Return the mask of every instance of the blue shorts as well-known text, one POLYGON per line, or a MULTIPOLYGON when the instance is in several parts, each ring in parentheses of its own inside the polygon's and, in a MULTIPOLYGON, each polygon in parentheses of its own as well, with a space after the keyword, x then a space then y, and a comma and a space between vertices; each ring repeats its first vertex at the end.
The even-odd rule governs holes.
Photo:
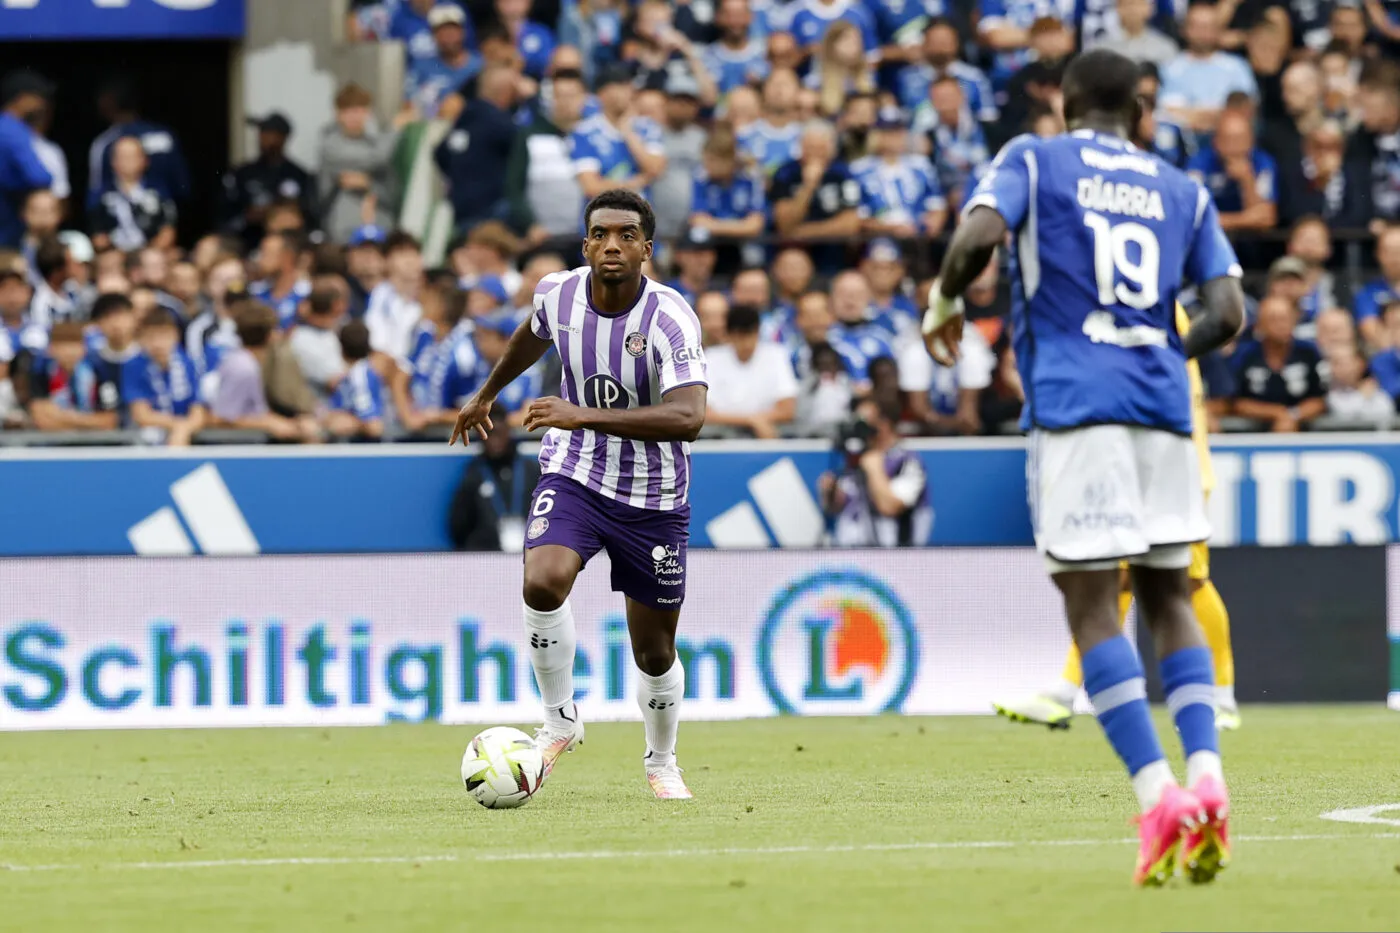
POLYGON ((574 550, 585 564, 601 550, 606 550, 610 559, 612 589, 641 604, 663 610, 677 610, 684 600, 690 511, 689 505, 667 511, 638 508, 610 499, 561 474, 546 474, 540 479, 535 492, 526 531, 526 550, 543 545, 558 545, 574 550))

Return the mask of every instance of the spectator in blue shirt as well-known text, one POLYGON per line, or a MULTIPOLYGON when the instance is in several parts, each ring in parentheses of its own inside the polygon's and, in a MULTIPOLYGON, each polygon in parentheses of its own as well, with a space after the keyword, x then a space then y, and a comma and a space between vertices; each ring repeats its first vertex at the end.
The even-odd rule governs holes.
POLYGON ((955 25, 948 18, 938 17, 930 20, 924 33, 920 59, 902 68, 897 79, 897 96, 901 107, 911 114, 928 103, 929 90, 935 81, 947 76, 957 79, 962 88, 965 104, 972 117, 981 122, 995 122, 998 118, 998 110, 990 81, 980 69, 959 59, 961 39, 955 25))
POLYGON ((928 152, 950 210, 955 212, 960 209, 965 195, 971 192, 990 160, 988 146, 981 126, 967 111, 960 82, 951 76, 943 76, 930 87, 928 107, 915 114, 913 132, 926 136, 928 152))
POLYGON ((881 87, 892 88, 900 68, 920 60, 922 40, 930 15, 944 13, 944 0, 865 0, 867 9, 874 21, 878 47, 878 56, 881 68, 881 87))
POLYGON ((280 327, 284 330, 291 328, 296 322, 300 305, 311 294, 311 283, 303 274, 302 259, 306 249, 305 239, 298 233, 273 233, 263 238, 257 257, 257 266, 263 278, 248 288, 250 296, 274 309, 277 313, 280 327))
POLYGON ((382 383, 370 360, 371 349, 368 328, 361 321, 350 321, 341 329, 340 340, 343 356, 347 370, 331 396, 325 422, 326 429, 335 438, 377 440, 383 436, 383 400, 382 383))
POLYGON ((1037 20, 1047 17, 1058 19, 1063 14, 1058 0, 978 0, 979 17, 977 21, 978 36, 981 43, 996 53, 990 78, 1000 100, 1005 94, 1010 78, 1033 57, 1030 48, 1030 28, 1037 20))
POLYGON ((555 36, 551 29, 528 18, 531 5, 530 0, 495 0, 495 10, 497 18, 510 35, 524 61, 524 72, 537 80, 543 77, 549 64, 555 44, 555 36))
POLYGON ((801 48, 811 55, 835 22, 843 21, 852 24, 859 30, 864 51, 873 52, 880 47, 874 19, 865 5, 857 0, 796 0, 792 4, 793 12, 786 31, 792 34, 801 48))
POLYGON ((126 403, 122 393, 125 366, 140 354, 141 349, 136 340, 137 318, 134 306, 129 298, 121 294, 110 293, 98 296, 91 313, 91 319, 98 327, 98 339, 88 350, 86 361, 93 374, 93 386, 90 394, 94 400, 94 411, 126 413, 126 403))
POLYGON ((24 231, 20 210, 31 191, 50 188, 53 178, 40 161, 34 146, 35 136, 30 124, 41 117, 46 106, 46 95, 50 86, 36 75, 22 71, 6 78, 0 89, 0 162, 0 247, 19 247, 24 231))
POLYGON ((666 284, 680 293, 685 300, 694 307, 699 296, 711 286, 718 255, 715 242, 707 230, 693 226, 674 245, 672 253, 677 276, 666 284))
POLYGON ((701 57, 706 69, 714 79, 721 102, 736 86, 756 86, 766 78, 770 70, 765 42, 751 33, 753 16, 748 0, 720 0, 715 11, 714 25, 718 32, 718 39, 701 50, 701 57))
POLYGON ((908 152, 909 136, 906 123, 896 113, 883 115, 877 120, 872 138, 872 154, 852 163, 851 169, 862 185, 862 211, 865 232, 907 238, 923 233, 934 238, 941 233, 947 218, 947 203, 928 157, 908 152))
MULTIPOLYGON (((459 12, 463 9, 457 0, 404 0, 395 12, 389 25, 389 38, 404 42, 409 67, 419 62, 434 59, 438 54, 430 17, 440 6, 456 7, 459 12)), ((463 17, 464 41, 469 48, 475 45, 469 18, 463 17)))
POLYGON ((95 204, 103 192, 112 189, 116 183, 112 161, 112 150, 117 141, 125 137, 136 137, 149 158, 148 184, 163 196, 178 201, 187 200, 190 194, 189 170, 178 139, 169 127, 144 119, 140 114, 138 99, 133 84, 125 77, 111 82, 99 92, 98 109, 110 127, 97 137, 90 148, 88 204, 95 204))
POLYGON ((1376 353, 1370 360, 1370 371, 1382 387, 1400 407, 1400 299, 1393 299, 1381 306, 1381 315, 1376 319, 1382 323, 1384 332, 1380 338, 1386 347, 1376 353))
POLYGON ((27 409, 34 427, 41 431, 114 430, 119 427, 119 413, 115 410, 102 410, 96 406, 96 383, 92 367, 87 361, 82 325, 76 322, 59 322, 53 328, 47 350, 40 353, 26 352, 17 357, 11 374, 18 399, 27 409))
POLYGON ((653 120, 631 116, 635 93, 630 72, 625 66, 615 65, 601 70, 595 90, 602 109, 601 113, 580 123, 569 136, 574 169, 585 197, 591 199, 606 190, 620 187, 646 193, 648 187, 666 168, 660 127, 653 120))
POLYGON ((782 240, 810 244, 810 251, 819 270, 830 274, 841 267, 844 255, 844 242, 858 235, 860 227, 861 186, 845 163, 838 160, 835 131, 829 123, 814 121, 807 124, 802 133, 799 159, 786 163, 774 174, 771 189, 775 230, 782 240))
POLYGON ((831 306, 836 322, 836 333, 841 341, 860 349, 867 362, 879 356, 893 356, 893 345, 901 335, 901 323, 893 317, 876 311, 873 306, 870 286, 862 274, 855 270, 846 270, 834 277, 830 285, 831 306))
POLYGON ((907 270, 903 255, 895 242, 886 238, 877 238, 869 242, 859 268, 868 283, 871 293, 871 306, 876 319, 893 320, 900 335, 918 333, 922 314, 912 298, 904 290, 907 270))
POLYGON ((762 93, 762 117, 737 131, 738 149, 769 179, 780 166, 799 157, 802 125, 798 113, 800 82, 794 71, 780 68, 773 71, 764 82, 762 93))
POLYGON ((1361 287, 1356 293, 1353 304, 1353 313, 1358 327, 1367 343, 1373 346, 1388 345, 1388 332, 1381 327, 1381 313, 1386 306, 1400 300, 1400 226, 1393 226, 1384 230, 1376 240, 1376 258, 1381 275, 1361 287))
POLYGON ((1232 359, 1237 381, 1235 411, 1239 416, 1264 421, 1274 433, 1294 433, 1326 411, 1326 386, 1321 355, 1312 343, 1295 339, 1296 309, 1285 299, 1275 296, 1260 301, 1256 331, 1257 341, 1237 349, 1232 359))
POLYGON ((431 119, 437 116, 445 98, 460 88, 480 70, 480 60, 466 48, 466 16, 463 10, 454 4, 440 4, 430 11, 428 21, 431 26, 435 52, 433 56, 411 60, 407 69, 405 98, 421 117, 431 119))
POLYGON ((1227 110, 1221 115, 1210 147, 1199 152, 1188 164, 1188 173, 1209 190, 1219 213, 1222 228, 1228 232, 1239 230, 1261 231, 1272 230, 1277 224, 1276 166, 1272 157, 1255 146, 1254 132, 1249 120, 1242 114, 1227 110))
POLYGON ((766 220, 764 186, 760 179, 740 169, 736 140, 732 131, 726 124, 719 124, 711 132, 702 151, 702 166, 695 176, 692 198, 692 212, 688 221, 690 228, 703 230, 715 237, 738 240, 756 237, 762 234, 766 220))
POLYGON ((178 326, 167 310, 155 307, 147 312, 140 324, 137 338, 142 351, 124 365, 121 391, 132 425, 143 430, 150 429, 169 446, 188 446, 194 436, 204 424, 206 412, 199 393, 200 381, 196 367, 178 347, 180 337, 178 326))
POLYGON ((480 357, 474 339, 475 324, 471 316, 463 316, 441 342, 436 353, 435 365, 429 380, 425 401, 436 409, 429 415, 429 423, 452 423, 459 408, 481 385, 482 377, 480 357))
MULTIPOLYGON (((491 370, 504 355, 508 344, 517 328, 516 318, 508 310, 477 319, 474 336, 479 368, 476 379, 483 385, 491 370)), ((541 394, 541 367, 536 365, 531 367, 501 391, 495 402, 506 412, 508 423, 513 427, 523 426, 526 405, 541 394)))
POLYGON ((1216 8, 1206 4, 1195 4, 1187 12, 1183 33, 1186 49, 1161 69, 1162 86, 1159 103, 1178 123, 1196 133, 1208 134, 1213 132, 1231 92, 1241 91, 1258 100, 1258 91, 1253 72, 1243 59, 1220 50, 1221 26, 1216 8))
POLYGON ((460 232, 488 219, 504 219, 509 210, 505 184, 509 157, 516 136, 516 128, 510 112, 515 102, 515 74, 507 67, 492 64, 487 66, 480 77, 477 98, 469 101, 454 125, 435 152, 436 163, 447 179, 456 227, 460 232))

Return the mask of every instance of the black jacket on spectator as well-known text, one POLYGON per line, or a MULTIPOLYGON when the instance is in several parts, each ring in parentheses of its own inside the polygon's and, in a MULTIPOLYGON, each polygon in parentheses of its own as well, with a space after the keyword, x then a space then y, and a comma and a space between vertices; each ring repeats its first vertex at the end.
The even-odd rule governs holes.
POLYGON ((524 524, 535 487, 540 478, 539 463, 533 458, 516 454, 509 458, 497 461, 478 455, 467 466, 451 503, 448 524, 449 535, 457 551, 501 551, 500 524, 501 518, 514 518, 524 524))
POLYGON ((1371 199, 1367 190, 1369 177, 1365 167, 1344 161, 1341 171, 1324 186, 1319 187, 1311 176, 1311 162, 1300 155, 1297 159, 1279 160, 1277 182, 1279 222, 1281 227, 1289 227, 1305 215, 1319 215, 1334 229, 1354 230, 1364 228, 1370 220, 1371 199))
POLYGON ((261 222, 251 221, 246 217, 250 208, 266 208, 279 201, 297 201, 309 228, 315 226, 318 215, 316 204, 316 180, 309 172, 288 158, 274 163, 261 159, 248 163, 225 175, 222 202, 222 222, 225 230, 241 236, 250 249, 260 242, 264 232, 261 222))
POLYGON ((487 101, 476 99, 468 102, 455 124, 434 153, 435 162, 449 182, 449 197, 454 210, 456 229, 464 229, 489 219, 504 220, 508 209, 506 194, 507 167, 517 128, 510 114, 487 101))
POLYGON ((153 188, 143 186, 130 193, 114 189, 103 193, 90 213, 92 234, 106 234, 115 248, 124 252, 131 252, 142 248, 155 239, 163 228, 176 226, 177 216, 175 204, 168 196, 153 188))
POLYGON ((1281 370, 1273 371, 1266 362, 1262 343, 1252 341, 1237 350, 1232 360, 1237 381, 1236 398, 1292 407, 1307 400, 1324 396, 1327 390, 1321 369, 1322 359, 1317 347, 1308 341, 1294 340, 1281 370))
POLYGON ((1348 163, 1369 167, 1370 173, 1369 184, 1370 189, 1371 215, 1389 222, 1400 222, 1400 132, 1381 137, 1358 128, 1351 136, 1346 157, 1348 163))

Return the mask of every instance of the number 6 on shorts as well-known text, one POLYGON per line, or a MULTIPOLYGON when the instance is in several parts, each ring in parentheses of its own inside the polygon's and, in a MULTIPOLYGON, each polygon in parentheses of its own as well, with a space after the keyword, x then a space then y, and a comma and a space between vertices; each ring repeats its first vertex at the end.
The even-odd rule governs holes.
POLYGON ((536 499, 532 511, 532 516, 542 516, 546 515, 552 511, 554 504, 554 497, 557 490, 547 489, 540 492, 536 499))

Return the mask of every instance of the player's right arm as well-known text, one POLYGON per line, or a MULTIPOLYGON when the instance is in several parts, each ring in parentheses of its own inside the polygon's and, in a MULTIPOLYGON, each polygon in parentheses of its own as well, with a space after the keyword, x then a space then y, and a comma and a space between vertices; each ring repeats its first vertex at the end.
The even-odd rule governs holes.
POLYGON ((1199 284, 1204 313, 1194 321, 1182 343, 1187 359, 1194 359, 1223 345, 1236 337, 1244 324, 1244 295, 1241 283, 1242 271, 1234 251, 1221 227, 1218 215, 1209 192, 1197 184, 1197 202, 1193 238, 1188 250, 1185 269, 1186 277, 1199 284))
POLYGON ((963 218, 957 227, 942 265, 940 277, 924 320, 924 336, 931 355, 943 365, 950 365, 956 360, 961 339, 963 317, 959 302, 961 295, 985 269, 1009 230, 1015 230, 1024 222, 1031 196, 1029 166, 1035 158, 1036 136, 1022 135, 1009 142, 993 161, 963 208, 963 218))
POLYGON ((503 354, 480 389, 465 403, 459 412, 449 442, 450 447, 460 437, 464 444, 468 443, 471 430, 478 430, 483 440, 493 426, 489 416, 491 408, 500 393, 540 359, 553 344, 552 336, 544 307, 544 297, 555 284, 547 278, 536 291, 533 314, 517 328, 503 354))

